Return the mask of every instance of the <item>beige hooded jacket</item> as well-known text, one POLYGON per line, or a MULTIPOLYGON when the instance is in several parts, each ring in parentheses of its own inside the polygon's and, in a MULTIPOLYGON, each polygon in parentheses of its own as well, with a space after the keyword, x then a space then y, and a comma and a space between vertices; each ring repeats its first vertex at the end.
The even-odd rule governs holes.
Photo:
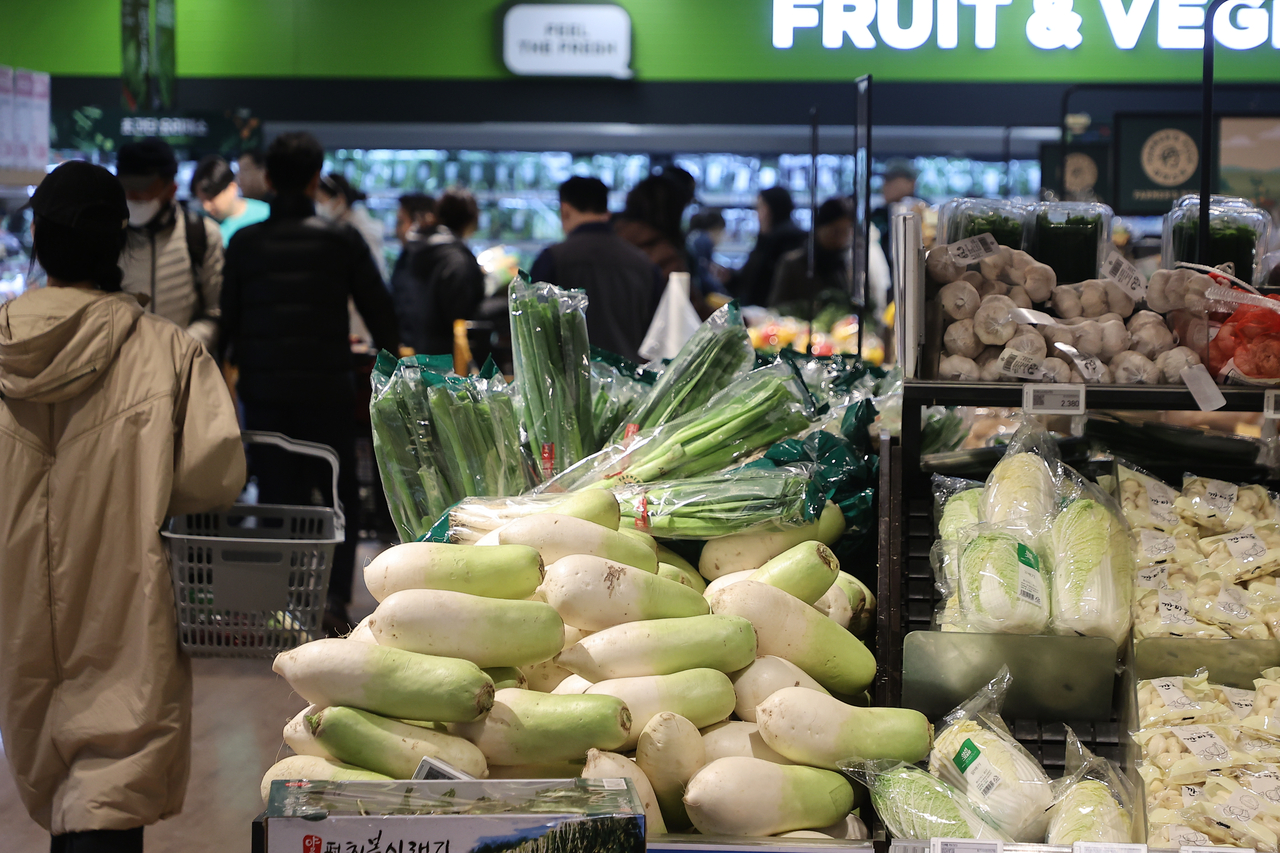
POLYGON ((181 810, 188 775, 191 731, 190 661, 178 651, 168 558, 159 533, 166 516, 231 505, 245 481, 245 462, 232 402, 214 362, 195 339, 168 321, 144 313, 134 297, 72 288, 44 288, 0 306, 0 626, 0 736, 22 799, 33 819, 53 834, 96 829, 123 829, 147 825, 181 810))

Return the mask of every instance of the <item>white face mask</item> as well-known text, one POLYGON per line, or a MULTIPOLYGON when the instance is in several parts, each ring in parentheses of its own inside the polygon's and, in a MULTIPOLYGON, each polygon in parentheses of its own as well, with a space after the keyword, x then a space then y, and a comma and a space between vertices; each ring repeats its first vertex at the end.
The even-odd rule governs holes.
POLYGON ((149 223, 161 211, 161 202, 157 199, 143 201, 133 200, 126 200, 129 212, 129 224, 134 227, 142 227, 149 223))
POLYGON ((327 221, 336 221, 340 216, 340 212, 336 203, 332 201, 329 202, 317 203, 316 208, 317 215, 321 218, 327 221))

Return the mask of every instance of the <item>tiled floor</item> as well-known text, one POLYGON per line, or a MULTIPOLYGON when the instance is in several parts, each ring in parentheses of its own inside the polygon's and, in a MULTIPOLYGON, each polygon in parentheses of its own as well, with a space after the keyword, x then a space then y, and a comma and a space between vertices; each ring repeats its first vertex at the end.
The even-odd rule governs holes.
MULTIPOLYGON (((183 814, 145 830, 146 853, 248 853, 250 846, 250 822, 261 810, 259 787, 263 772, 285 751, 280 734, 284 724, 306 704, 273 672, 269 660, 224 660, 202 659, 194 661, 195 682, 193 764, 183 814)), ((49 849, 49 836, 30 820, 19 799, 7 764, 0 751, 0 848, 5 853, 43 853, 49 849)), ((352 615, 357 620, 371 611, 374 605, 357 570, 352 615)), ((363 543, 356 562, 361 567, 380 550, 372 543, 363 543)))

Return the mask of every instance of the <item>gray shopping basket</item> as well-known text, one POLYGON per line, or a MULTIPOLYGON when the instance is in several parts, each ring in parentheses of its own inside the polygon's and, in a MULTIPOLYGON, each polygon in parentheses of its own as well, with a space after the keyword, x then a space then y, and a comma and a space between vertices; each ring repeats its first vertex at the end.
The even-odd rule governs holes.
POLYGON ((227 510, 174 517, 162 534, 168 543, 181 649, 196 657, 270 657, 321 636, 329 576, 336 545, 344 540, 345 522, 340 502, 336 501, 339 461, 335 452, 326 445, 290 439, 278 432, 243 432, 246 444, 272 445, 289 452, 323 458, 332 466, 335 507, 236 504, 227 510))

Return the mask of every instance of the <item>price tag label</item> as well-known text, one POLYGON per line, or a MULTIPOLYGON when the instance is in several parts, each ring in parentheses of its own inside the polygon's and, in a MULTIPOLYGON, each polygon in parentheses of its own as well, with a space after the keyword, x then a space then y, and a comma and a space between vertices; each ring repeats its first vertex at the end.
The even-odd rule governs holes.
POLYGON ((604 788, 607 790, 626 790, 626 783, 625 779, 619 778, 606 778, 602 780, 604 788))
POLYGON ((1255 848, 1247 848, 1220 846, 1187 846, 1185 845, 1179 848, 1179 853, 1222 853, 1222 851, 1248 851, 1248 853, 1256 853, 1255 848))
POLYGON ((1041 367, 1041 360, 1025 354, 1011 348, 1006 348, 998 358, 1001 373, 1018 379, 1029 380, 1043 378, 1044 373, 1041 367))
POLYGON ((1189 603, 1185 590, 1159 590, 1158 595, 1158 603, 1160 622, 1167 625, 1178 625, 1190 627, 1196 625, 1196 620, 1190 613, 1189 603))
POLYGON ((1280 410, 1277 409, 1280 404, 1280 392, 1276 389, 1267 389, 1264 394, 1263 417, 1270 419, 1280 419, 1280 410))
POLYGON ((1076 842, 1073 846, 1073 853, 1147 853, 1147 844, 1125 843, 1089 842, 1076 842))
POLYGON ((984 233, 952 243, 949 247, 950 254, 953 260, 967 265, 996 254, 1000 252, 1000 246, 990 233, 984 233))
POLYGON ((1168 589, 1168 565, 1157 565, 1139 571, 1136 575, 1135 585, 1140 588, 1155 589, 1168 589))
POLYGON ((934 838, 930 842, 930 853, 1003 853, 1003 842, 999 840, 983 841, 968 839, 934 838))
POLYGON ((1203 411, 1214 411, 1225 406, 1226 401, 1217 384, 1202 363, 1182 368, 1180 372, 1181 377, 1188 390, 1192 395, 1198 407, 1203 411))
POLYGON ((1117 251, 1113 248, 1103 264, 1102 277, 1114 281, 1118 284, 1136 300, 1144 299, 1147 288, 1147 282, 1140 272, 1117 251))
POLYGON ((1082 384, 1029 384, 1023 386, 1023 398, 1022 407, 1025 412, 1032 414, 1061 414, 1074 415, 1083 414, 1086 408, 1085 403, 1086 386, 1082 384))

